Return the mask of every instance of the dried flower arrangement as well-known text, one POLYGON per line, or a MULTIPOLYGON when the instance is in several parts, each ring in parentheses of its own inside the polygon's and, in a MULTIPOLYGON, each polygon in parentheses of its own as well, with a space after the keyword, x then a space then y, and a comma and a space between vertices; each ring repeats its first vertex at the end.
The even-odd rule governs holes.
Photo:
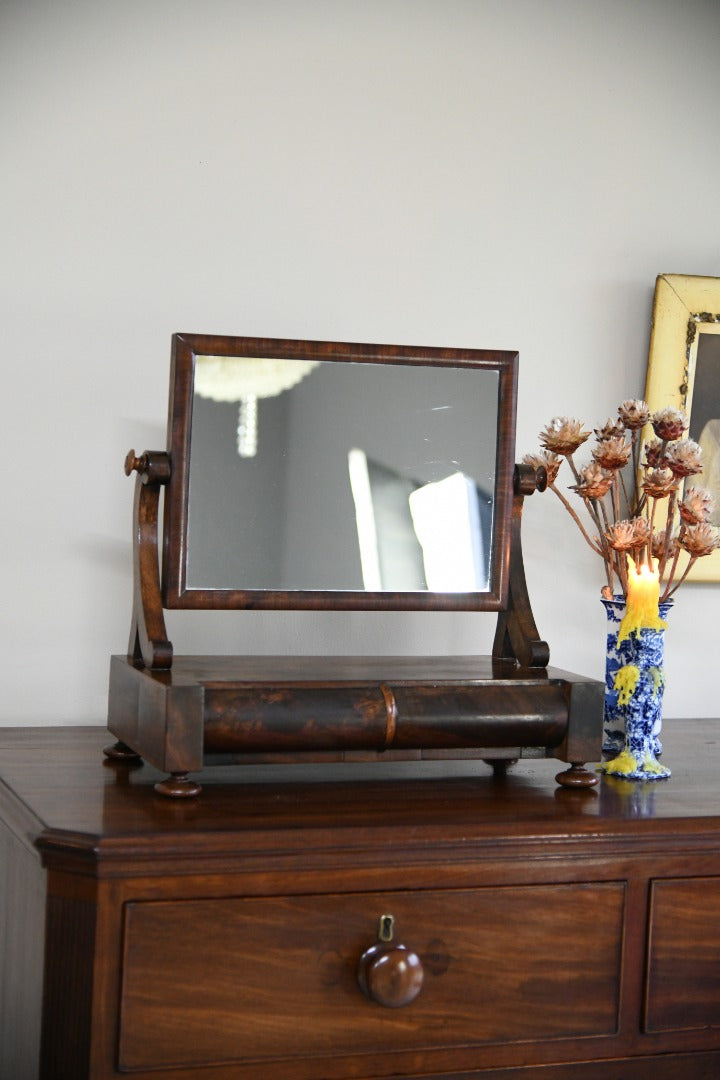
POLYGON ((607 581, 602 594, 609 599, 619 591, 627 599, 630 579, 644 567, 652 568, 665 583, 660 602, 669 599, 687 576, 694 563, 720 546, 720 531, 708 523, 715 503, 707 490, 694 487, 681 491, 686 478, 702 471, 700 445, 684 436, 689 424, 685 414, 668 407, 652 414, 643 400, 626 400, 619 406, 617 422, 610 419, 594 432, 596 440, 591 463, 579 469, 573 456, 591 435, 576 418, 555 417, 540 434, 541 453, 525 455, 523 462, 546 469, 549 489, 554 491, 579 528, 590 548, 603 559, 607 581), (580 498, 591 524, 591 532, 556 483, 562 462, 566 459, 575 481, 569 488, 580 498), (655 437, 643 444, 641 432, 650 423, 655 437), (682 552, 688 559, 678 574, 682 552), (667 513, 658 512, 661 503, 667 513))

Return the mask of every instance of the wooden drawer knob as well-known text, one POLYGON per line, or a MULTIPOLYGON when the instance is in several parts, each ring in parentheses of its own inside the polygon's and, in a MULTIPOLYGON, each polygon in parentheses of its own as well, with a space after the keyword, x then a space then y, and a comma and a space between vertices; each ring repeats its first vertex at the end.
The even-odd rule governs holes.
POLYGON ((407 1005, 417 997, 423 986, 424 972, 420 957, 404 945, 392 943, 393 923, 391 916, 381 916, 378 941, 361 954, 357 974, 359 985, 368 998, 383 1006, 397 1008, 407 1005))

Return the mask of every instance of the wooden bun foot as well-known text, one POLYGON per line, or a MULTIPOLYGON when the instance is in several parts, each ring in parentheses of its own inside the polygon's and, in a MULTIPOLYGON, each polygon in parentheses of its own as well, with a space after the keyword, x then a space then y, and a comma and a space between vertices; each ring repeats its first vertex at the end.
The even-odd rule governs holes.
POLYGON ((562 787, 574 789, 579 788, 586 788, 595 786, 598 782, 598 777, 586 769, 583 763, 573 763, 570 768, 556 775, 555 779, 562 787))
POLYGON ((190 798, 198 796, 202 789, 201 785, 189 779, 186 773, 174 773, 169 775, 166 779, 155 784, 154 787, 155 791, 164 796, 174 798, 190 798))
POLYGON ((120 740, 104 748, 103 752, 106 757, 112 761, 124 762, 138 762, 142 760, 139 754, 120 740))

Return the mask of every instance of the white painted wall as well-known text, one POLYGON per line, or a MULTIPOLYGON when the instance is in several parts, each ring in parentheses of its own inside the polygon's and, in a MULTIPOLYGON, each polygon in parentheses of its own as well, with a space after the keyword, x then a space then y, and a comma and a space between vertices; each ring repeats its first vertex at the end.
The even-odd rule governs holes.
MULTIPOLYGON (((520 349, 519 455, 536 447, 536 434, 553 414, 570 413, 597 425, 625 398, 643 392, 653 285, 658 272, 720 275, 720 141, 718 137, 720 6, 712 0, 360 0, 5 0, 0 6, 0 264, 3 358, 1 724, 103 723, 109 654, 125 650, 130 611, 130 483, 121 472, 126 450, 164 447, 170 334, 186 331, 520 349)), ((175 613, 168 623, 177 651, 487 652, 493 616, 442 614, 265 613, 175 613)), ((600 568, 555 503, 536 495, 526 506, 527 569, 537 621, 558 666, 601 675, 604 631, 600 568)), ((684 587, 668 638, 666 715, 717 715, 718 586, 684 587)))

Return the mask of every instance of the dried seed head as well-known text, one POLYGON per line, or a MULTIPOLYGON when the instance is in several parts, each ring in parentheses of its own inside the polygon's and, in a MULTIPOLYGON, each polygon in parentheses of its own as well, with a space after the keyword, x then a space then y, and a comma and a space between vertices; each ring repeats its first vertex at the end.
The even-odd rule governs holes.
POLYGON ((687 416, 680 410, 668 407, 653 414, 651 420, 656 436, 662 440, 669 441, 681 439, 688 426, 687 416))
POLYGON ((619 421, 615 421, 608 419, 602 427, 594 429, 594 434, 600 442, 611 438, 624 437, 625 431, 623 424, 619 421))
POLYGON ((668 496, 672 491, 676 489, 679 482, 671 470, 667 468, 651 468, 646 471, 645 477, 643 483, 643 487, 645 494, 654 498, 663 498, 668 496))
POLYGON ((679 513, 683 521, 689 525, 700 524, 708 521, 715 508, 715 501, 710 492, 702 488, 690 487, 685 493, 684 497, 678 506, 679 513))
POLYGON ((604 440, 598 444, 592 453, 594 460, 605 469, 611 470, 623 468, 628 463, 631 453, 631 443, 625 441, 624 435, 604 440))
POLYGON ((684 439, 667 446, 665 460, 666 467, 670 469, 676 477, 680 478, 692 475, 702 471, 702 454, 700 446, 694 441, 690 439, 684 439))
POLYGON ((627 430, 637 430, 641 428, 649 422, 651 413, 649 407, 645 401, 640 399, 627 399, 619 406, 618 411, 622 423, 627 430))
POLYGON ((664 530, 654 532, 651 542, 651 553, 654 560, 661 561, 673 557, 678 547, 677 537, 672 535, 668 538, 664 530))
POLYGON ((581 422, 575 419, 566 417, 555 417, 540 434, 539 438, 542 446, 550 452, 565 456, 573 453, 589 438, 590 432, 583 430, 581 422))
POLYGON ((597 499, 603 497, 613 484, 613 474, 595 462, 580 470, 578 483, 570 488, 583 498, 597 499))
POLYGON ((636 546, 646 545, 650 539, 651 533, 649 522, 645 518, 637 517, 632 520, 635 534, 636 546))
POLYGON ((653 439, 645 443, 644 446, 646 465, 653 468, 664 467, 665 461, 665 452, 666 448, 664 442, 659 439, 653 439))
POLYGON ((530 465, 536 469, 541 467, 546 469, 548 481, 548 485, 554 484, 563 460, 555 454, 547 451, 543 451, 536 454, 526 454, 523 458, 523 463, 530 465))
POLYGON ((681 533, 678 539, 682 548, 694 557, 702 557, 710 554, 720 546, 720 531, 707 523, 688 525, 681 533))
POLYGON ((609 527, 605 534, 610 546, 616 550, 625 551, 637 548, 647 543, 650 536, 650 528, 648 522, 643 518, 636 518, 620 521, 609 527))

